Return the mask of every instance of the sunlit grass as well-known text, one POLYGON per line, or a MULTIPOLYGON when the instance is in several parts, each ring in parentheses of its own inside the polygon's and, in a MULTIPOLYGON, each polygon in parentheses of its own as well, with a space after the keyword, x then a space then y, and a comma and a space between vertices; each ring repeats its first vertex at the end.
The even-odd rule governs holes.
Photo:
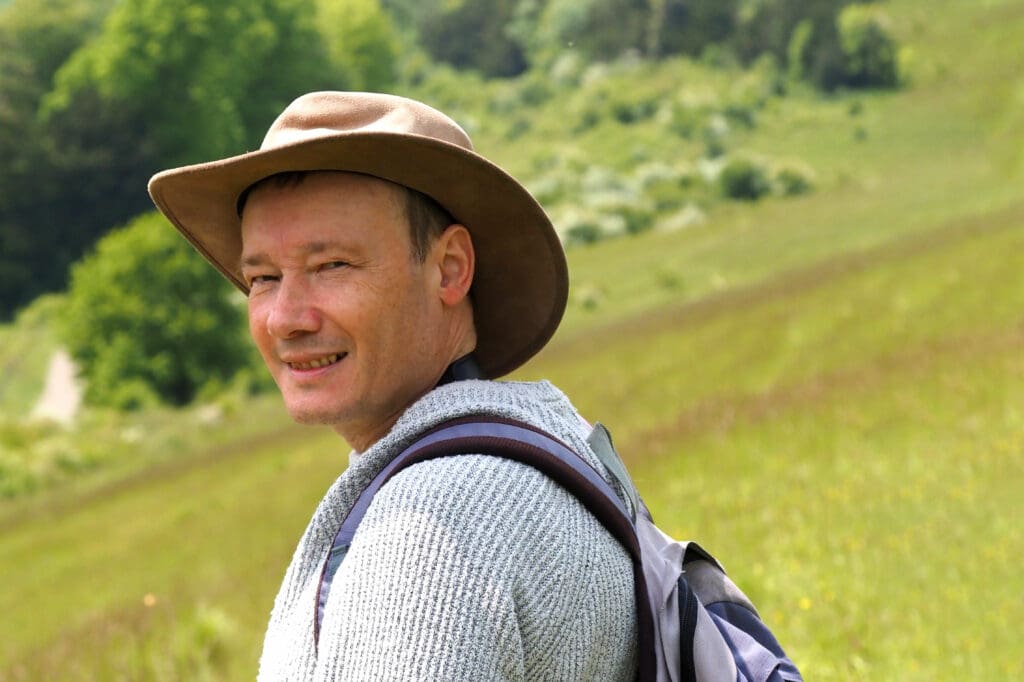
POLYGON ((770 402, 748 412, 721 412, 703 430, 670 432, 648 440, 657 454, 648 466, 639 467, 639 481, 657 518, 684 537, 697 537, 723 558, 735 579, 750 592, 811 679, 936 679, 1011 679, 1023 672, 1015 631, 1024 613, 1019 597, 1024 584, 1015 563, 1024 550, 1024 509, 1019 500, 1024 484, 1024 411, 1024 361, 1019 350, 1024 333, 988 346, 951 348, 925 365, 894 366, 868 379, 825 386, 797 400, 770 402))
MULTIPOLYGON (((3 528, 0 565, 19 569, 5 571, 5 588, 0 594, 0 657, 15 679, 111 679, 94 671, 149 665, 131 658, 133 649, 173 650, 181 627, 189 627, 189 614, 202 604, 217 611, 232 632, 219 646, 227 647, 223 660, 205 662, 201 666, 216 679, 252 679, 261 636, 272 602, 272 596, 315 503, 344 464, 348 450, 332 433, 291 427, 268 440, 240 443, 212 454, 200 465, 155 472, 81 500, 74 512, 30 518, 3 528)), ((144 675, 117 675, 122 679, 179 679, 157 675, 151 670, 144 675)), ((157 661, 153 665, 188 665, 188 661, 157 661)))

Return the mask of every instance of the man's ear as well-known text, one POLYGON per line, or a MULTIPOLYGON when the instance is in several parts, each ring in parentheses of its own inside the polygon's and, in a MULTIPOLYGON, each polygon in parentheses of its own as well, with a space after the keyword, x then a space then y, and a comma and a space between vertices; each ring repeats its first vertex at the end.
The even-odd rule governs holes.
POLYGON ((475 252, 469 231, 462 225, 457 223, 448 226, 435 242, 433 252, 440 271, 439 295, 443 303, 449 306, 456 305, 467 297, 473 279, 475 268, 475 252))

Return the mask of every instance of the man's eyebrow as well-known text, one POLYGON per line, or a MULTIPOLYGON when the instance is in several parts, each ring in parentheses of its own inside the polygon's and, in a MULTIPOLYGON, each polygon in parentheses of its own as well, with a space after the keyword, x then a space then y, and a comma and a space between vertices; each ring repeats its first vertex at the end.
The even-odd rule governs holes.
POLYGON ((270 260, 268 256, 263 253, 255 253, 251 254, 243 254, 240 259, 239 264, 239 270, 243 269, 246 267, 256 267, 268 263, 270 260))
POLYGON ((312 254, 319 254, 330 250, 343 248, 343 244, 338 241, 315 241, 308 244, 306 248, 307 251, 312 254))

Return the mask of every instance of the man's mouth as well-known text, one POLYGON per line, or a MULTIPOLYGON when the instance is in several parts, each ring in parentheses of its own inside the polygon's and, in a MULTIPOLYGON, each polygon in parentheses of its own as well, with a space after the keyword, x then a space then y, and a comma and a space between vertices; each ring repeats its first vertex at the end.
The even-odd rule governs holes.
POLYGON ((288 367, 294 370, 309 370, 322 368, 336 363, 347 355, 344 353, 333 354, 306 362, 287 362, 288 367))

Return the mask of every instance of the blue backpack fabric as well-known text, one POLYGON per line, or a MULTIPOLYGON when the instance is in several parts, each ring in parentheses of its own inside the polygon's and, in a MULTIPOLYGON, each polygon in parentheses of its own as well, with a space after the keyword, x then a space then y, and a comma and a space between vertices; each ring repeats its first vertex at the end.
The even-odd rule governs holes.
POLYGON ((694 543, 675 541, 655 526, 604 426, 596 424, 587 443, 625 492, 635 513, 631 512, 599 473, 564 443, 531 425, 497 417, 477 416, 448 421, 427 432, 390 462, 363 491, 341 525, 323 569, 317 596, 314 632, 317 641, 333 577, 344 559, 356 531, 376 492, 400 471, 419 462, 440 457, 481 453, 510 459, 536 468, 574 495, 627 550, 633 562, 639 644, 639 679, 643 682, 802 682, 801 674, 762 621, 754 607, 711 555, 694 543))

